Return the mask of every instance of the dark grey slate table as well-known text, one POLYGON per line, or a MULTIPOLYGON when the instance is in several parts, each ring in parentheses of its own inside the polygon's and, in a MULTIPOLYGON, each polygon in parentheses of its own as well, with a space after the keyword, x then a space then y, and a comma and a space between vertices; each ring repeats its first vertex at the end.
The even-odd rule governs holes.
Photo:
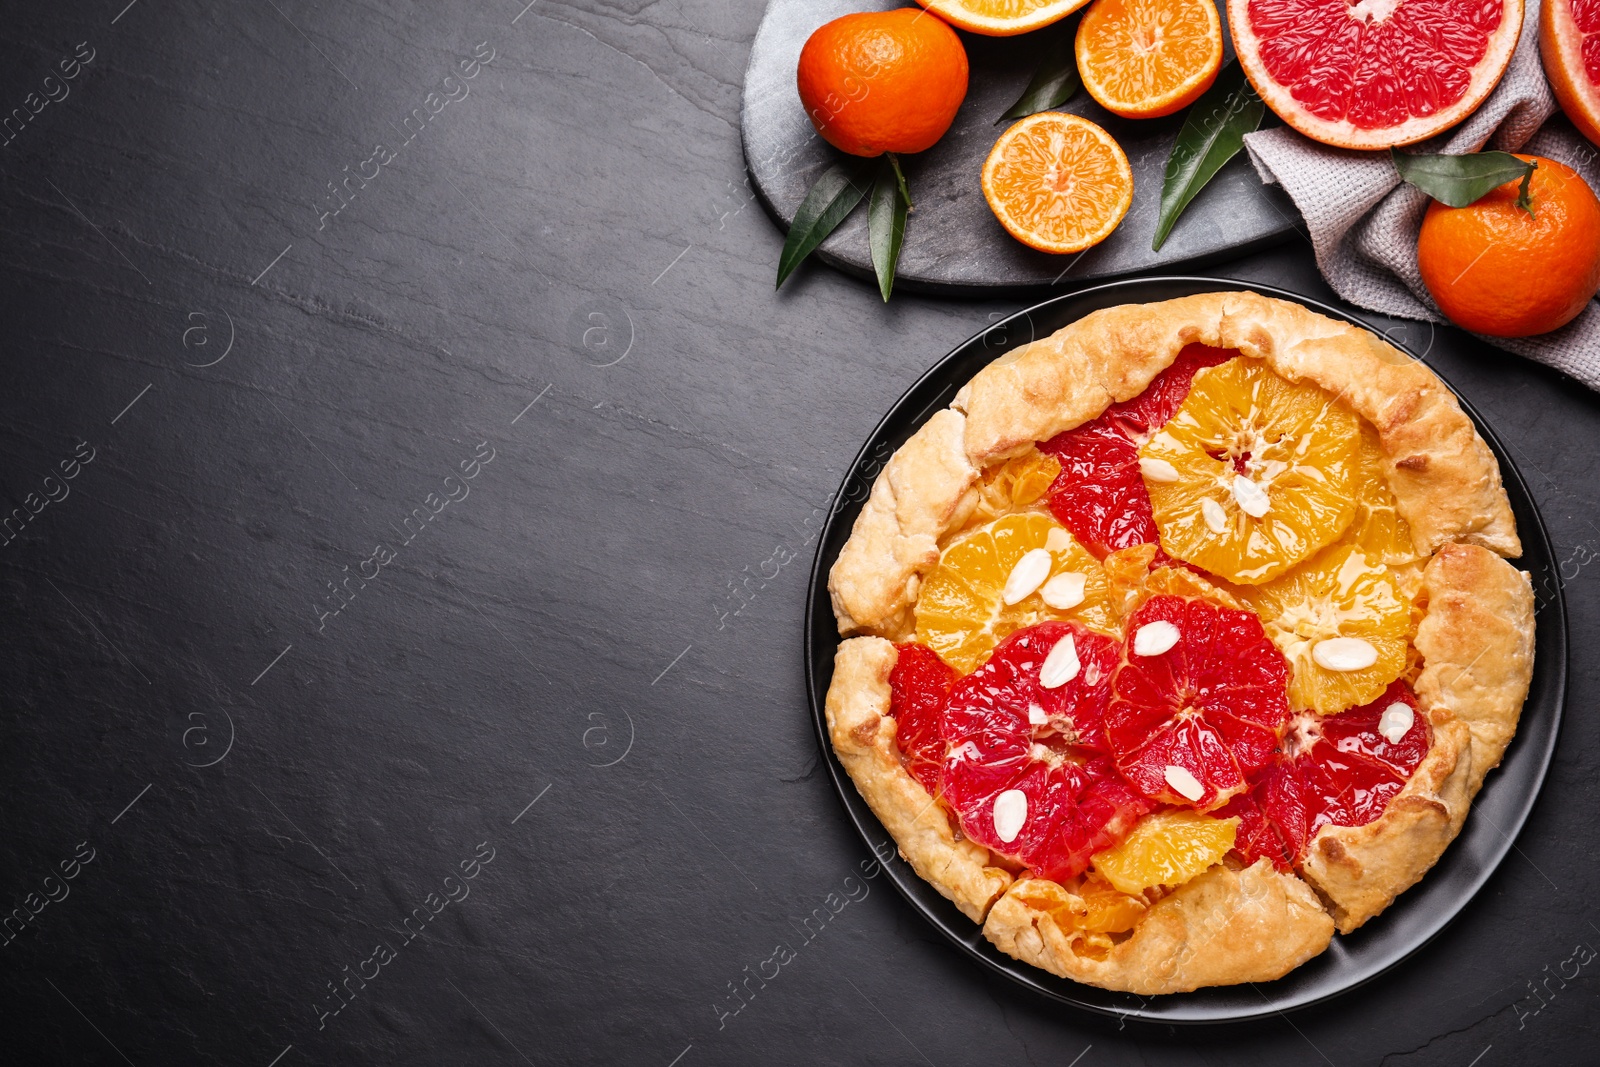
MULTIPOLYGON (((1595 482, 1600 403, 1569 381, 1451 334, 1429 354, 1480 407, 1521 459, 1566 562, 1575 657, 1568 725, 1545 794, 1515 853, 1460 921, 1402 969, 1330 1006, 1243 1029, 1200 1032, 1121 1028, 1035 1001, 968 964, 878 879, 820 768, 802 696, 800 617, 813 530, 858 442, 922 367, 1017 303, 879 299, 869 287, 820 267, 771 292, 779 236, 745 186, 737 128, 740 78, 760 10, 705 3, 393 5, 102 0, 73 6, 12 4, 0 24, 0 115, 12 115, 0 161, 0 289, 5 351, 0 437, 8 527, 0 551, 0 891, 12 916, 0 949, 0 1060, 22 1064, 974 1064, 1586 1063, 1595 1042, 1597 909, 1588 898, 1599 844, 1596 701, 1595 482), (832 895, 845 905, 808 938, 798 921, 832 895)), ((1301 241, 1214 269, 1326 296, 1301 241)), ((1396 326, 1418 349, 1431 347, 1427 327, 1396 326)))

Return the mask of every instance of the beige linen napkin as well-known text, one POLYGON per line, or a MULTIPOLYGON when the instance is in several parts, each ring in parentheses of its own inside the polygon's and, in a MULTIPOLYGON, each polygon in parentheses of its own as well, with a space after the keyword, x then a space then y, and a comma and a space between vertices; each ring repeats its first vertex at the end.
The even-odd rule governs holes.
MULTIPOLYGON (((1387 154, 1325 147, 1284 126, 1249 134, 1244 140, 1262 180, 1281 185, 1293 199, 1307 223, 1321 273, 1336 292, 1350 303, 1396 317, 1445 322, 1422 282, 1417 267, 1416 238, 1430 198, 1401 181, 1387 154)), ((1518 45, 1505 76, 1484 104, 1462 124, 1409 151, 1457 153, 1487 150, 1521 151, 1553 158, 1578 170, 1595 190, 1600 188, 1597 150, 1562 117, 1544 75, 1538 54, 1539 1, 1528 0, 1518 45)), ((1521 340, 1484 338, 1492 344, 1559 369, 1600 391, 1600 310, 1593 299, 1577 319, 1557 331, 1521 340)))

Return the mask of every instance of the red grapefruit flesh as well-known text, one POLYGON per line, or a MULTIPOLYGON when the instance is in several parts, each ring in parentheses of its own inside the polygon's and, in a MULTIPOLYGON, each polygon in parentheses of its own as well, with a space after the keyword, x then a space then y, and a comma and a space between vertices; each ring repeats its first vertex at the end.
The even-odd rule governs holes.
POLYGON ((1140 544, 1158 543, 1158 533, 1139 465, 1138 446, 1171 418, 1188 394, 1195 373, 1205 367, 1217 365, 1238 354, 1234 351, 1194 344, 1184 347, 1172 365, 1158 375, 1142 393, 1130 400, 1112 405, 1098 418, 1039 445, 1040 450, 1056 457, 1063 468, 1048 492, 1051 511, 1091 553, 1102 559, 1110 552, 1140 544))
POLYGON ((1324 719, 1311 712, 1298 713, 1286 734, 1283 752, 1249 791, 1216 813, 1220 817, 1238 816, 1241 821, 1234 848, 1247 864, 1265 855, 1284 871, 1300 863, 1314 835, 1326 825, 1359 826, 1377 819, 1421 763, 1431 744, 1431 730, 1410 687, 1398 680, 1375 702, 1324 719), (1385 711, 1396 705, 1404 705, 1413 715, 1408 729, 1393 743, 1379 730, 1385 711))
POLYGON ((1540 48, 1543 65, 1557 100, 1576 128, 1593 143, 1600 144, 1600 0, 1546 0, 1541 16, 1540 48))
POLYGON ((942 736, 943 712, 957 674, 929 647, 915 642, 897 645, 897 660, 890 674, 891 699, 890 714, 897 720, 896 740, 908 771, 931 795, 938 795, 945 748, 942 736))
POLYGON ((1106 741, 1117 769, 1150 800, 1210 811, 1245 790, 1249 778, 1271 762, 1289 715, 1286 687, 1289 669, 1255 614, 1188 597, 1161 595, 1151 597, 1128 618, 1121 664, 1112 679, 1112 695, 1105 717, 1106 741), (1141 633, 1148 626, 1150 635, 1176 633, 1176 640, 1167 649, 1141 655, 1141 633))
POLYGON ((946 801, 954 808, 965 836, 1051 880, 1062 881, 1085 871, 1094 853, 1115 845, 1151 806, 1117 775, 1104 755, 1103 721, 1111 674, 1118 660, 1118 644, 1071 622, 1046 622, 1018 631, 1001 642, 983 665, 954 685, 944 712, 945 760, 942 781, 946 801), (1080 669, 1067 681, 1049 689, 1042 683, 1040 670, 1058 643, 1071 639, 1080 669))
POLYGON ((1522 0, 1228 0, 1228 18, 1236 53, 1254 89, 1285 122, 1316 141, 1345 148, 1376 149, 1422 141, 1466 118, 1487 96, 1502 77, 1515 48, 1523 20, 1522 0))

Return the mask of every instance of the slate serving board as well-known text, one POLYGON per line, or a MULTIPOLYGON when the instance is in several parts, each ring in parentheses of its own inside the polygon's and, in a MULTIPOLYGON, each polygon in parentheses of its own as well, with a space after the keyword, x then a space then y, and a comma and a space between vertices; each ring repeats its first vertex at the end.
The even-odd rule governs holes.
MULTIPOLYGON (((1264 186, 1243 152, 1230 161, 1191 203, 1159 253, 1151 250, 1166 159, 1185 114, 1135 122, 1110 115, 1081 90, 1061 110, 1079 114, 1105 127, 1125 149, 1134 173, 1135 195, 1128 216, 1105 242, 1073 257, 1039 253, 1010 238, 988 210, 979 182, 982 163, 1006 125, 995 121, 1011 107, 1031 77, 1043 48, 1065 25, 1008 39, 961 34, 971 67, 968 95, 949 133, 929 151, 902 159, 916 207, 909 221, 897 276, 901 287, 969 294, 1000 288, 1043 287, 1215 259, 1282 240, 1292 232, 1300 216, 1280 188, 1264 186)), ((742 131, 746 160, 755 193, 786 230, 815 177, 843 156, 817 136, 799 101, 794 75, 801 47, 815 28, 848 12, 902 6, 894 0, 772 0, 754 38, 744 84, 742 131)), ((864 277, 872 277, 865 208, 859 208, 819 249, 820 257, 837 268, 864 277)), ((1224 15, 1225 62, 1233 57, 1224 15)))

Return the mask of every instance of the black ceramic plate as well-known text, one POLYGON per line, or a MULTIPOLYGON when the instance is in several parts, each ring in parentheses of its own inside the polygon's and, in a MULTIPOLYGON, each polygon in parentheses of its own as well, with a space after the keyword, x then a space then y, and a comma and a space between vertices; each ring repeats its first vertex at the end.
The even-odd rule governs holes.
MULTIPOLYGON (((1535 671, 1516 737, 1474 803, 1463 831, 1434 868, 1381 915, 1350 935, 1336 935, 1328 951, 1275 982, 1152 997, 1112 992, 1058 978, 999 953, 979 930, 898 858, 887 867, 892 880, 908 901, 967 955, 1042 995, 1094 1012, 1166 1023, 1221 1023, 1256 1018, 1321 1002, 1373 979, 1425 945, 1461 911, 1506 856, 1533 805, 1553 755, 1563 706, 1567 663, 1567 619, 1549 538, 1520 473, 1489 427, 1463 397, 1462 404, 1497 457, 1524 546, 1520 567, 1531 574, 1538 598, 1535 671)), ((807 610, 805 650, 809 697, 823 755, 847 811, 868 844, 889 839, 839 763, 828 741, 824 705, 838 638, 826 587, 826 574, 846 539, 880 463, 979 370, 1007 350, 1053 332, 1095 310, 1120 304, 1161 300, 1210 291, 1247 289, 1300 303, 1320 313, 1371 329, 1370 324, 1332 308, 1271 287, 1205 278, 1163 277, 1119 281, 1056 298, 1014 315, 962 344, 926 373, 894 406, 866 442, 840 492, 813 565, 807 610)))

